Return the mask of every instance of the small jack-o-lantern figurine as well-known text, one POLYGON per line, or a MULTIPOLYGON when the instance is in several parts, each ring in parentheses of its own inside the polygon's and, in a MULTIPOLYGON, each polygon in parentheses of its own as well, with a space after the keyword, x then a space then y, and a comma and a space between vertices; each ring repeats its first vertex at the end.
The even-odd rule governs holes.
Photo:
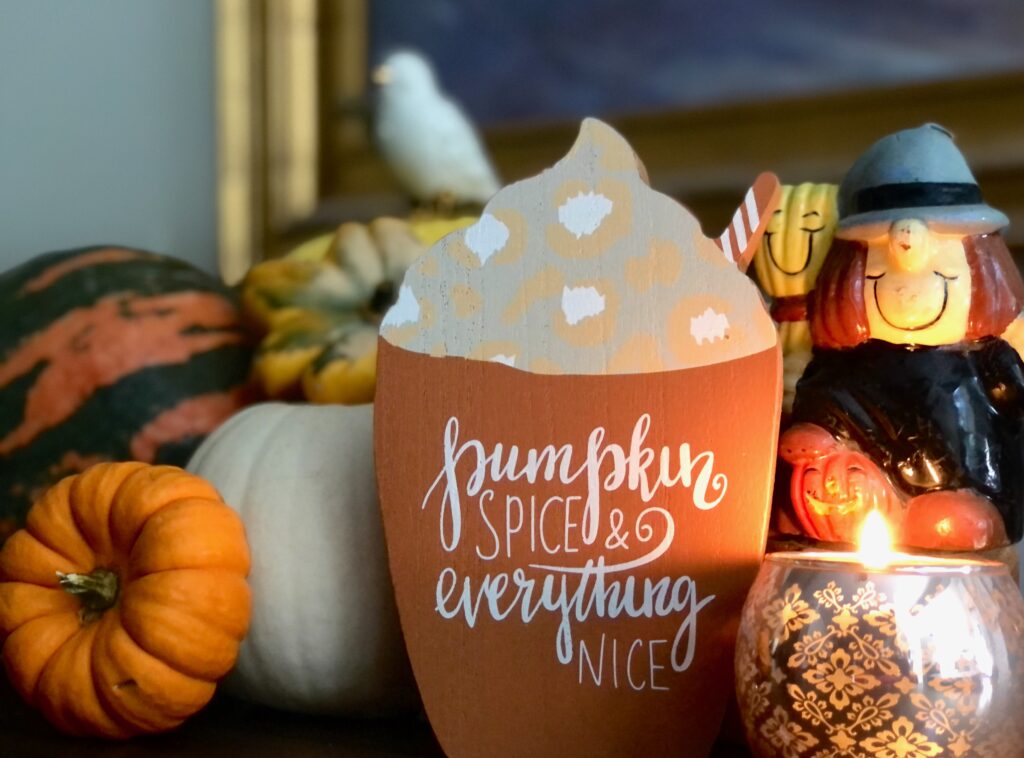
POLYGON ((784 359, 784 387, 783 408, 786 413, 791 411, 796 385, 811 357, 812 342, 807 316, 807 298, 832 242, 837 222, 837 185, 808 183, 796 185, 783 185, 780 205, 771 218, 754 258, 755 271, 762 290, 772 298, 771 316, 778 323, 784 359))
POLYGON ((1019 313, 1024 297, 1024 283, 998 231, 1007 224, 1006 216, 983 202, 979 187, 947 130, 931 124, 889 135, 872 146, 851 168, 839 190, 839 228, 808 303, 815 354, 797 388, 791 426, 780 439, 780 456, 793 467, 790 496, 800 528, 808 537, 829 541, 852 542, 866 513, 874 507, 885 511, 901 545, 942 550, 985 550, 1021 540, 1024 523, 1024 365, 1014 348, 999 337, 1019 313))

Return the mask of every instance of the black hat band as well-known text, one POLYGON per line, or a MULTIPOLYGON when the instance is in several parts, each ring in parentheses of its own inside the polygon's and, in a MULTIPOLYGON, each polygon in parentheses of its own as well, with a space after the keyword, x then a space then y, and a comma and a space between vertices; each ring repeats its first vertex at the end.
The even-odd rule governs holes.
POLYGON ((972 183, 910 182, 882 185, 863 189, 856 193, 854 201, 854 213, 858 214, 882 210, 936 206, 975 205, 983 202, 979 185, 972 183))

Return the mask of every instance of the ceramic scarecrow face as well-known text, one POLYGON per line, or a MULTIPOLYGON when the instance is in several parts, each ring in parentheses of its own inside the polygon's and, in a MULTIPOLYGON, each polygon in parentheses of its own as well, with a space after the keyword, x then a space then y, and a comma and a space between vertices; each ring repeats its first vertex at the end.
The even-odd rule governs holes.
POLYGON ((864 299, 870 337, 896 344, 923 345, 943 345, 961 342, 967 333, 972 284, 971 271, 963 244, 963 234, 956 231, 946 232, 931 228, 919 219, 909 218, 896 221, 884 234, 868 241, 864 288, 864 299))
POLYGON ((811 287, 831 244, 837 221, 836 200, 837 185, 804 183, 799 185, 784 185, 780 206, 771 218, 754 262, 759 280, 771 296, 780 297, 806 294, 811 287))
POLYGON ((796 384, 810 359, 812 346, 807 316, 806 295, 812 288, 832 241, 838 220, 836 199, 838 187, 834 184, 819 184, 807 182, 797 185, 783 185, 780 206, 771 217, 753 261, 758 280, 764 292, 773 299, 771 313, 779 328, 779 335, 784 357, 784 412, 791 412, 796 384))

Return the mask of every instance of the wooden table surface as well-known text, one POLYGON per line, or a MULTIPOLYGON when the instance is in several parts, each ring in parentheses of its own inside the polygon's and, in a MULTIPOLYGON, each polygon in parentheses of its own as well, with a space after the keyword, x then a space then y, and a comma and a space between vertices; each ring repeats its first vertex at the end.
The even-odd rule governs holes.
MULTIPOLYGON (((375 758, 410 756, 443 756, 427 722, 417 716, 399 720, 349 720, 291 714, 249 705, 222 695, 180 728, 169 733, 137 738, 122 743, 66 737, 60 734, 23 702, 0 674, 0 756, 14 758, 148 758, 187 756, 191 758, 257 758, 283 756, 298 758, 342 757, 375 758)), ((723 747, 714 751, 713 758, 748 758, 748 751, 732 747, 723 747)), ((682 748, 678 755, 690 758, 682 748)))

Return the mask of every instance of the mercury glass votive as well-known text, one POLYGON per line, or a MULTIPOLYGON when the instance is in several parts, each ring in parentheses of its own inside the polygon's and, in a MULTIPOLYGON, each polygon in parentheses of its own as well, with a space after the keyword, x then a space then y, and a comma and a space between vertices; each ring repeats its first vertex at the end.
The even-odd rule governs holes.
POLYGON ((737 695, 748 741, 756 755, 792 758, 930 758, 937 756, 984 758, 1022 758, 1024 749, 1024 600, 1004 563, 896 555, 883 568, 866 567, 856 553, 792 552, 767 555, 744 606, 736 650, 737 695))

